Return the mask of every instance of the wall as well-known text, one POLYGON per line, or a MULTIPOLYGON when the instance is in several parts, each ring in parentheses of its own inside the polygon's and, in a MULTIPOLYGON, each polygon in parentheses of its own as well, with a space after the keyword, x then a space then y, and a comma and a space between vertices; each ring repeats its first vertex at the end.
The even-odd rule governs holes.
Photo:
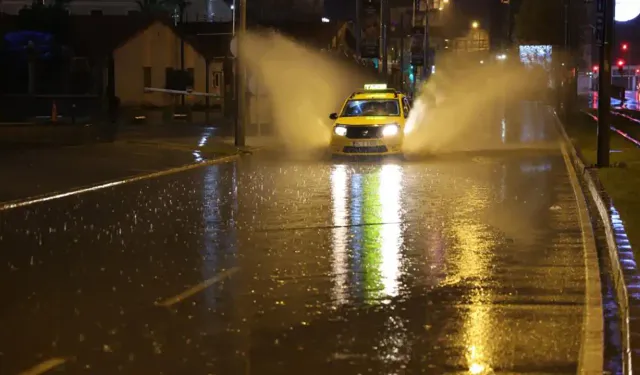
POLYGON ((471 29, 464 37, 456 38, 450 43, 450 49, 454 52, 471 52, 488 51, 490 47, 490 43, 489 34, 486 30, 480 29, 471 29))
MULTIPOLYGON (((151 67, 151 86, 155 88, 166 88, 166 68, 180 69, 180 40, 172 29, 161 23, 155 23, 143 32, 137 35, 115 52, 114 56, 116 95, 120 97, 122 106, 167 106, 178 102, 179 96, 162 93, 144 93, 144 67, 151 67)), ((184 64, 185 69, 193 69, 194 77, 194 91, 203 93, 206 89, 205 85, 206 75, 204 58, 186 42, 184 49, 185 53, 184 64)), ((222 62, 215 62, 210 65, 209 75, 216 71, 222 72, 222 62)), ((197 102, 204 102, 204 97, 188 96, 187 104, 193 104, 197 102)), ((215 92, 213 86, 210 91, 215 92)))

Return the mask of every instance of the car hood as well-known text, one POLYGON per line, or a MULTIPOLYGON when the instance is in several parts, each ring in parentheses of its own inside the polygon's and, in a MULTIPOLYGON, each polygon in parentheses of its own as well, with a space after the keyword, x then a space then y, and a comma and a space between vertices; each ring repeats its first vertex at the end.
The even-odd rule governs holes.
POLYGON ((365 116, 361 117, 341 117, 336 120, 334 124, 349 125, 358 125, 369 126, 374 125, 397 124, 403 124, 402 117, 376 116, 365 116))

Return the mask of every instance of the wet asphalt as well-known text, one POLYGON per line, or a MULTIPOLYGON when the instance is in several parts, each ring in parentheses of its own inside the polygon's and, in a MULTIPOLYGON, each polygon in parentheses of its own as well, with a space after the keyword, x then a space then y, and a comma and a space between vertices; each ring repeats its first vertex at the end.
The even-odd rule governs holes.
POLYGON ((15 374, 38 365, 54 367, 51 374, 433 374, 448 373, 555 374, 576 372, 583 310, 584 270, 577 206, 551 123, 541 109, 524 108, 517 120, 506 123, 489 119, 481 137, 494 139, 496 147, 443 154, 406 161, 297 161, 267 153, 245 157, 236 162, 212 166, 0 212, 0 374, 15 374))

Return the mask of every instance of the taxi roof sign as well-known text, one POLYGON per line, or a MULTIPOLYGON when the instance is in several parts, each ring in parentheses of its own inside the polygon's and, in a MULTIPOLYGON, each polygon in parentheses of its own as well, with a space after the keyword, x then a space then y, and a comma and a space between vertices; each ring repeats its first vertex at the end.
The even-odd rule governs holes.
POLYGON ((386 90, 387 88, 387 84, 365 84, 364 87, 365 90, 386 90))

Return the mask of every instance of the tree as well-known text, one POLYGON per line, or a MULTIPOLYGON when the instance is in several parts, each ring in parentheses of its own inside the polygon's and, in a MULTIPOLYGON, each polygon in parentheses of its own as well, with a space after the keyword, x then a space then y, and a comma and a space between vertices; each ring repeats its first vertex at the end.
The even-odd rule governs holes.
POLYGON ((69 35, 68 24, 69 26, 69 13, 67 7, 73 0, 57 0, 49 5, 45 5, 38 1, 33 1, 32 5, 28 7, 26 6, 20 10, 18 18, 18 26, 20 30, 40 31, 52 34, 58 42, 65 43, 69 35))

